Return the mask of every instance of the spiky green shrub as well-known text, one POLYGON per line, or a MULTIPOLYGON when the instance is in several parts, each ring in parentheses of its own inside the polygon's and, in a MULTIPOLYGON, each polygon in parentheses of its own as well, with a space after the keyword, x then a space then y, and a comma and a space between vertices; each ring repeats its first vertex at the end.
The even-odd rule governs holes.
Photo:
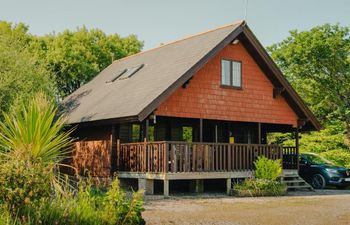
POLYGON ((257 160, 254 162, 255 168, 255 178, 260 179, 272 180, 273 181, 277 180, 282 174, 281 160, 273 160, 269 159, 264 156, 259 156, 257 160))
POLYGON ((2 153, 3 157, 11 157, 14 155, 23 155, 34 161, 40 160, 44 163, 59 163, 68 151, 72 141, 69 137, 71 131, 65 132, 61 132, 65 125, 63 116, 56 118, 57 108, 42 94, 38 94, 37 96, 27 103, 22 103, 21 107, 16 107, 16 110, 11 113, 4 113, 4 121, 0 123, 0 153, 2 153), (7 154, 12 152, 16 152, 13 154, 7 154))
POLYGON ((4 115, 5 120, 0 125, 0 224, 22 225, 51 224, 83 224, 90 225, 104 224, 108 225, 123 224, 144 224, 141 214, 143 202, 143 192, 135 192, 132 198, 128 197, 120 188, 117 179, 112 183, 107 193, 92 187, 92 182, 79 182, 76 190, 71 186, 69 180, 58 182, 57 168, 61 161, 65 157, 71 143, 69 136, 70 131, 62 132, 64 121, 63 117, 55 118, 56 109, 44 96, 40 95, 26 105, 22 105, 18 111, 4 115))
POLYGON ((60 162, 64 157, 70 146, 72 140, 68 137, 70 132, 61 132, 64 125, 64 120, 62 117, 56 118, 56 109, 44 95, 39 94, 34 98, 16 108, 13 112, 4 114, 4 121, 0 123, 0 204, 5 205, 10 211, 11 215, 20 215, 25 214, 43 198, 48 198, 53 190, 54 186, 58 186, 58 176, 54 173, 60 162))

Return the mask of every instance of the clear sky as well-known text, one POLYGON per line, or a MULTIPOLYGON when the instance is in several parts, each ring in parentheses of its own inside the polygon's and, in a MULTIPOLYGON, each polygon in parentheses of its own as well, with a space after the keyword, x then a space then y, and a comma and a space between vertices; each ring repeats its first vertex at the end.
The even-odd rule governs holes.
POLYGON ((41 35, 53 32, 60 32, 67 28, 72 29, 84 25, 89 28, 99 28, 108 33, 117 33, 123 36, 133 33, 146 43, 144 49, 156 47, 161 43, 165 43, 185 36, 204 31, 239 20, 244 19, 246 6, 248 5, 246 20, 253 31, 264 46, 280 41, 288 36, 288 31, 292 29, 303 30, 326 23, 339 23, 343 26, 350 26, 350 0, 249 0, 246 5, 247 0, 123 0, 32 0, 0 0, 0 20, 5 20, 16 23, 23 22, 30 26, 30 33, 41 35))

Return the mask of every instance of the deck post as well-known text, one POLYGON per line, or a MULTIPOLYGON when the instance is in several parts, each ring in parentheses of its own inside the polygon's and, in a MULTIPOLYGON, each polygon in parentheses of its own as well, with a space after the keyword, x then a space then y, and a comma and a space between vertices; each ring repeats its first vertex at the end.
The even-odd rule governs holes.
POLYGON ((117 170, 117 147, 119 147, 115 145, 117 145, 116 134, 116 125, 113 124, 111 128, 111 146, 110 161, 111 165, 110 170, 110 175, 113 176, 114 172, 118 171, 117 170))
POLYGON ((296 155, 296 160, 297 170, 299 170, 299 130, 300 129, 296 128, 295 135, 295 139, 296 155))
POLYGON ((147 139, 148 141, 149 137, 149 132, 148 134, 149 130, 149 119, 145 119, 143 126, 143 139, 147 139))
POLYGON ((169 195, 169 180, 167 179, 162 180, 164 181, 163 193, 164 197, 168 197, 169 195))
POLYGON ((230 195, 231 193, 232 186, 232 182, 231 178, 228 178, 226 181, 226 191, 227 195, 230 195))
POLYGON ((139 190, 142 189, 145 191, 145 194, 150 194, 150 195, 154 194, 154 180, 150 179, 139 178, 138 181, 138 188, 139 190))
POLYGON ((190 191, 197 193, 201 193, 204 192, 204 181, 201 179, 195 179, 197 180, 192 180, 190 183, 190 191))
POLYGON ((261 144, 261 124, 259 121, 258 126, 258 144, 261 144))
POLYGON ((202 142, 203 142, 203 120, 201 117, 199 120, 199 141, 202 142))

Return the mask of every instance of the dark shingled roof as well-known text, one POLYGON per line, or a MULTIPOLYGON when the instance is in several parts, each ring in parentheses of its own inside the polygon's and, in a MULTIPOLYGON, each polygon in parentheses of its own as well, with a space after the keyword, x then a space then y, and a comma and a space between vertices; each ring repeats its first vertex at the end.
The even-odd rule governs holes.
MULTIPOLYGON (((146 51, 115 61, 92 80, 64 99, 61 105, 63 112, 67 114, 68 123, 72 124, 84 122, 89 122, 121 118, 141 121, 154 111, 160 102, 164 100, 179 87, 183 84, 211 58, 229 43, 233 41, 237 36, 248 29, 244 21, 240 21, 235 23, 166 44, 159 47, 146 51), (107 83, 126 69, 144 64, 142 68, 129 78, 107 83)), ((313 115, 297 95, 296 100, 292 102, 305 117, 313 121, 312 127, 319 129, 320 125, 313 115)), ((295 91, 291 88, 288 82, 283 78, 279 77, 283 86, 287 85, 286 90, 292 92, 291 95, 296 95, 295 91)), ((263 49, 263 54, 267 54, 263 49)), ((278 74, 275 76, 283 76, 278 74)))

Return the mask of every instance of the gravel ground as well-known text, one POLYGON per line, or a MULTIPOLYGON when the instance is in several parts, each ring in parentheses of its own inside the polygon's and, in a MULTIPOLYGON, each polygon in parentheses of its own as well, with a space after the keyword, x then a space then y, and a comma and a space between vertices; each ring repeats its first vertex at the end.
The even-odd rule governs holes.
POLYGON ((228 197, 223 195, 182 196, 173 196, 169 199, 152 198, 158 200, 146 200, 145 210, 142 214, 148 224, 215 224, 260 225, 270 224, 273 225, 287 225, 291 224, 296 225, 300 224, 313 225, 341 225, 350 224, 350 190, 324 190, 312 192, 290 192, 289 196, 277 197, 243 198, 228 197))

